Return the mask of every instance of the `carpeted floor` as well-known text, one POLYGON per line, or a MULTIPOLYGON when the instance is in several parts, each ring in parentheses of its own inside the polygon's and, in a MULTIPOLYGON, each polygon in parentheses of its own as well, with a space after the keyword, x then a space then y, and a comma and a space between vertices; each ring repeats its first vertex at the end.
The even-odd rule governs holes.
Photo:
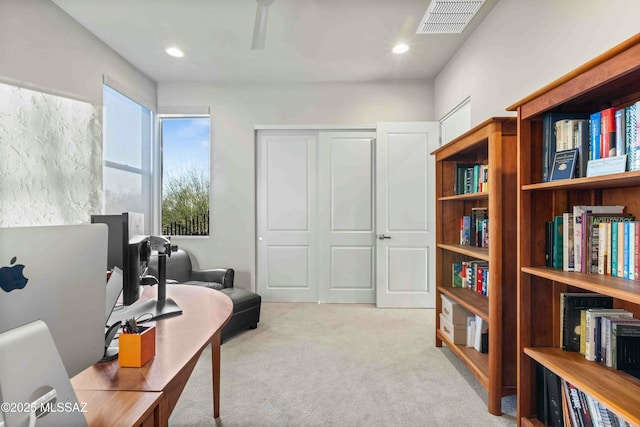
POLYGON ((221 417, 214 422, 212 415, 211 366, 209 348, 203 354, 170 419, 170 426, 278 427, 297 426, 515 426, 515 397, 503 398, 503 417, 492 416, 487 412, 485 392, 475 379, 448 349, 434 347, 434 310, 414 309, 378 309, 371 305, 352 304, 274 303, 263 303, 260 323, 257 329, 242 332, 222 344, 221 381, 221 417))

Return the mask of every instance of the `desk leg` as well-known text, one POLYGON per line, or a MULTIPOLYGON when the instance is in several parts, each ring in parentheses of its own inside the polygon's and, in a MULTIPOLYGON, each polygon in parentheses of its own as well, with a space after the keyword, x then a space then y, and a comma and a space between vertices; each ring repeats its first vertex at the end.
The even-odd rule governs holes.
POLYGON ((214 418, 219 418, 220 414, 220 377, 221 351, 221 331, 218 331, 213 337, 211 343, 212 365, 213 391, 213 406, 214 418))

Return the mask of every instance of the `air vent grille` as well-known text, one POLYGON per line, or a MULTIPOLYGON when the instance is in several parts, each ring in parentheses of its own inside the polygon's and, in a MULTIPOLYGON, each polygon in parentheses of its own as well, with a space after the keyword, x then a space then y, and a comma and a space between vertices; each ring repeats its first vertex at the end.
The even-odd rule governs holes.
POLYGON ((436 34, 461 33, 469 22, 482 6, 486 0, 433 0, 429 6, 416 32, 418 34, 436 34))

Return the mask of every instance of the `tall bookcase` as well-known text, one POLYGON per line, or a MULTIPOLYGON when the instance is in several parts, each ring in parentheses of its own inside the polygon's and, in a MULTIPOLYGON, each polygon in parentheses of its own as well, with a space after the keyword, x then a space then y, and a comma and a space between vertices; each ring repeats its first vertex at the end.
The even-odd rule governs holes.
POLYGON ((627 172, 608 175, 550 182, 541 182, 542 140, 542 118, 545 112, 570 112, 593 113, 611 107, 624 107, 640 99, 640 33, 506 109, 518 112, 519 143, 518 148, 518 215, 519 219, 518 242, 518 426, 543 426, 537 418, 536 393, 542 391, 536 381, 536 361, 634 424, 640 424, 640 380, 624 373, 587 360, 580 353, 566 352, 560 349, 560 292, 597 292, 614 297, 614 306, 631 311, 640 318, 640 282, 602 275, 570 272, 545 267, 545 222, 564 212, 570 212, 573 205, 625 205, 627 211, 640 218, 640 171, 627 172))
POLYGON ((441 330, 440 317, 436 317, 436 344, 439 348, 444 344, 465 364, 488 392, 488 411, 495 415, 501 415, 501 397, 516 394, 516 254, 515 247, 517 190, 516 185, 516 118, 498 117, 489 119, 433 152, 436 162, 436 300, 437 314, 442 312, 442 294, 489 324, 488 353, 482 353, 463 344, 456 344, 441 330), (489 296, 484 296, 467 288, 452 287, 452 264, 470 260, 481 260, 489 262, 489 296), (472 208, 487 207, 489 244, 487 249, 460 244, 460 221, 462 217, 471 215, 472 208), (488 165, 488 191, 466 194, 455 194, 456 168, 462 164, 479 164, 488 165))

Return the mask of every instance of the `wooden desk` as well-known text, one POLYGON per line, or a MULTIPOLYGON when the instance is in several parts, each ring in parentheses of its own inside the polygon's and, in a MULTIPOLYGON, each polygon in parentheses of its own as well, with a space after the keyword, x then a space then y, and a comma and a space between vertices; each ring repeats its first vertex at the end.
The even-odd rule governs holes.
MULTIPOLYGON (((104 363, 97 363, 72 378, 71 382, 76 391, 100 391, 119 391, 160 392, 158 410, 159 426, 167 426, 169 417, 175 406, 204 348, 211 342, 212 358, 212 368, 213 408, 214 418, 219 418, 220 380, 220 354, 221 330, 231 316, 233 308, 232 301, 223 293, 202 287, 183 285, 167 286, 167 296, 173 299, 183 310, 184 314, 156 321, 156 357, 141 368, 120 368, 117 360, 104 363)), ((143 298, 155 298, 155 287, 144 290, 143 298)), ((115 414, 128 409, 115 403, 110 411, 115 414)), ((104 402, 117 402, 116 398, 104 402)))
POLYGON ((159 424, 160 413, 159 404, 162 393, 156 392, 116 391, 88 390, 76 390, 78 402, 87 402, 85 415, 88 425, 94 427, 153 427, 159 424))

